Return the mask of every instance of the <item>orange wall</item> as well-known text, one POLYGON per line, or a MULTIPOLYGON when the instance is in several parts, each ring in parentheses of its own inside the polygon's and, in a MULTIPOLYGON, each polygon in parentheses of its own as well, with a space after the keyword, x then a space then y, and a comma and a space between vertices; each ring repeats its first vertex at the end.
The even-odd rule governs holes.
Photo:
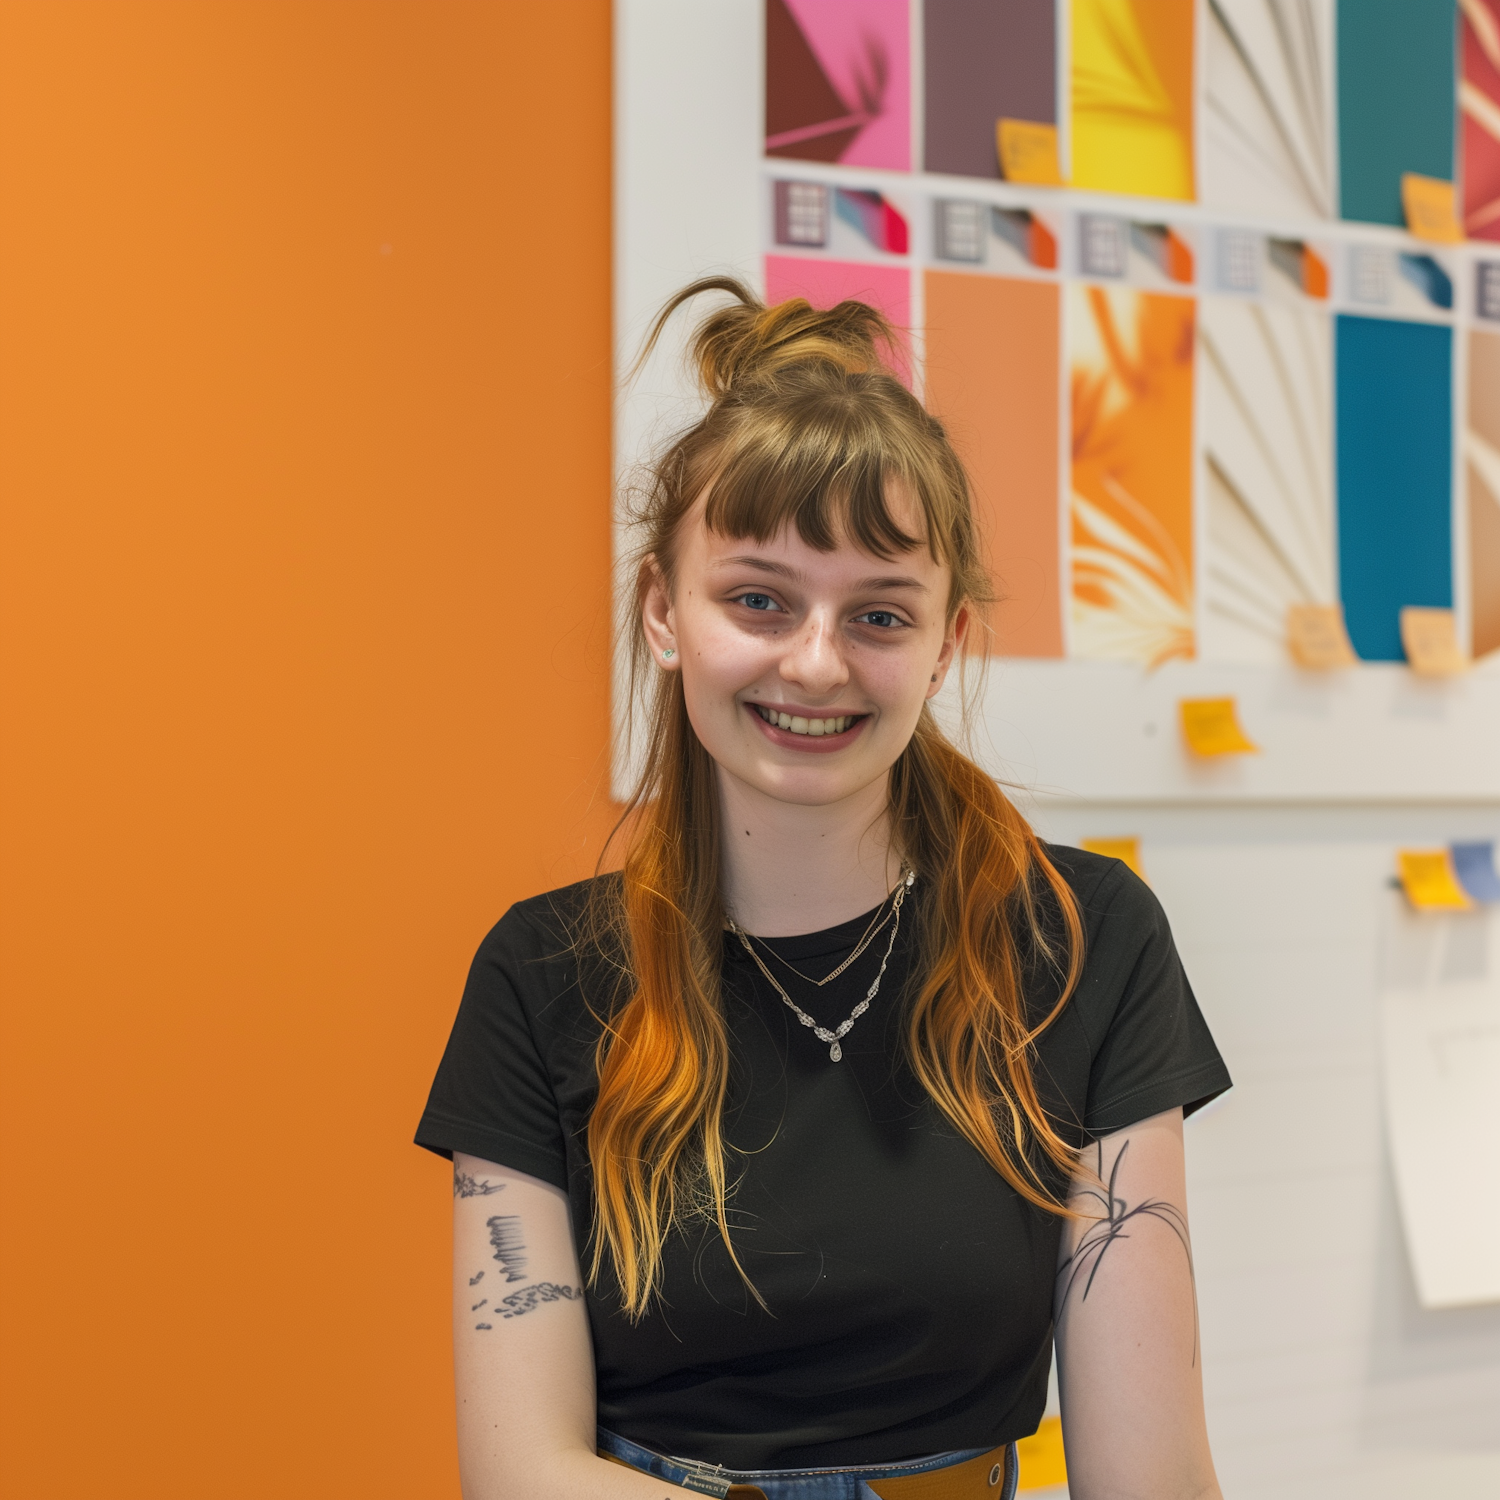
POLYGON ((609 455, 609 24, 607 0, 475 4, 451 0, 8 0, 0 8, 0 597, 5 703, 3 1152, 10 1204, 0 1245, 6 1325, 0 1488, 16 1498, 455 1496, 447 1325, 445 1168, 407 1144, 474 945, 510 900, 585 871, 604 825, 609 455))

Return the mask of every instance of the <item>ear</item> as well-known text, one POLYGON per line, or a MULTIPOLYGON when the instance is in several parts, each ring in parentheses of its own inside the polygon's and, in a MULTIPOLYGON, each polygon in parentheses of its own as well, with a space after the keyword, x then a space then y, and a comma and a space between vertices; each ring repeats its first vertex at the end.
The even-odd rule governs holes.
POLYGON ((658 665, 665 670, 675 670, 679 663, 674 625, 674 614, 666 579, 655 557, 651 555, 643 561, 638 582, 638 588, 644 633, 650 650, 658 665))
POLYGON ((962 648, 971 624, 971 611, 966 603, 956 613, 949 625, 936 661, 933 667, 926 695, 929 700, 942 689, 950 667, 962 648))

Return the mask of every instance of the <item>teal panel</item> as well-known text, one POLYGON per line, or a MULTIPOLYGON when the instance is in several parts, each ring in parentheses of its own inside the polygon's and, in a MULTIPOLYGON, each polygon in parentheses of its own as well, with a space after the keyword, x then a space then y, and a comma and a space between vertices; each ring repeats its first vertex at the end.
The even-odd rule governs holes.
POLYGON ((1341 216, 1346 219, 1397 225, 1405 223, 1399 188, 1404 171, 1450 180, 1455 176, 1454 150, 1456 97, 1456 0, 1339 0, 1337 11, 1337 80, 1341 216))

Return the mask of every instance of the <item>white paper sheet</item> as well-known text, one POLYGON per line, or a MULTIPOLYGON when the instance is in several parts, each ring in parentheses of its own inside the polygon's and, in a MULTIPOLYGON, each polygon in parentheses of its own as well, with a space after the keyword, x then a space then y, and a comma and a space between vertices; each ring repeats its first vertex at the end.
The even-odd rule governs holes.
POLYGON ((1415 914, 1392 892, 1386 942, 1382 1004, 1382 1042, 1387 1131, 1407 1245, 1421 1304, 1432 1309, 1500 1302, 1500 907, 1455 914, 1415 914))

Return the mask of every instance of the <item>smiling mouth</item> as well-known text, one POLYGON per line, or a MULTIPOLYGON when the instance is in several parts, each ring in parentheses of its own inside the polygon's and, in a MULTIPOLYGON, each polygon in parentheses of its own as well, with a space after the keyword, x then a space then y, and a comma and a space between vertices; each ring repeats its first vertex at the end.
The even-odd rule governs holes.
POLYGON ((825 718, 794 716, 757 704, 750 704, 755 712, 768 724, 794 734, 812 737, 821 737, 841 734, 868 716, 862 714, 834 716, 825 718))

